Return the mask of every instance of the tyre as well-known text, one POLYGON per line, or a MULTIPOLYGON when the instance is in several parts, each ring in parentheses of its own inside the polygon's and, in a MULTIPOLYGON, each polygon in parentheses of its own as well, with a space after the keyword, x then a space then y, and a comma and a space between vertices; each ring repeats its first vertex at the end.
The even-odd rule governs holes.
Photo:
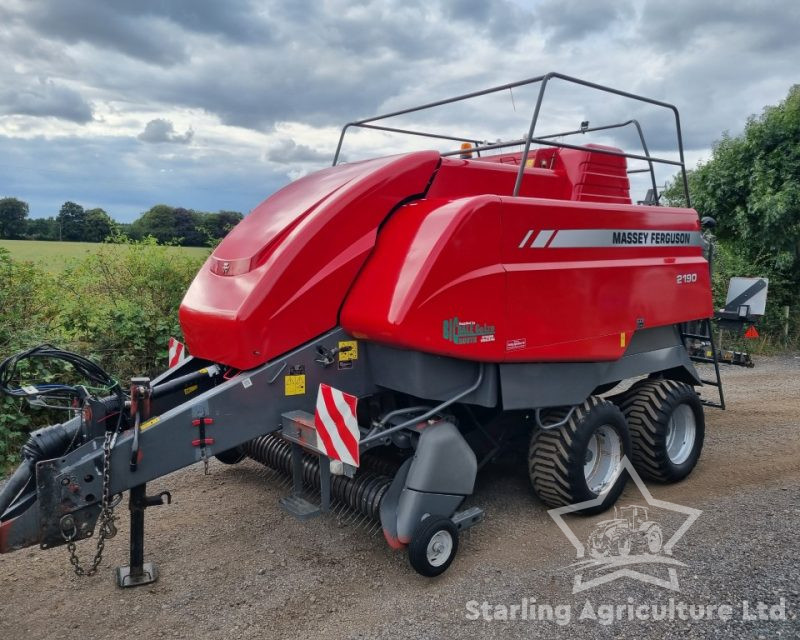
POLYGON ((242 461, 246 456, 244 448, 240 446, 219 453, 215 455, 216 459, 227 465, 235 465, 242 461))
POLYGON ((631 436, 633 465, 643 478, 660 482, 670 483, 682 480, 693 470, 700 456, 704 439, 704 416, 702 403, 694 388, 684 383, 671 380, 658 380, 648 379, 635 384, 624 397, 621 407, 628 422, 631 436))
MULTIPOLYGON (((630 456, 631 440, 624 416, 615 404, 595 396, 591 396, 583 403, 577 406, 567 422, 560 427, 548 429, 535 428, 531 438, 529 450, 529 476, 536 495, 549 507, 558 507, 603 498, 599 504, 579 511, 587 515, 604 511, 615 502, 624 488, 627 476, 622 467, 623 456, 630 456)), ((569 408, 553 410, 541 420, 545 424, 558 423, 568 415, 569 408)))
POLYGON ((408 550, 410 564, 419 574, 428 577, 434 577, 443 573, 451 564, 458 550, 458 531, 456 525, 448 518, 441 516, 428 516, 420 522, 411 539, 408 550))

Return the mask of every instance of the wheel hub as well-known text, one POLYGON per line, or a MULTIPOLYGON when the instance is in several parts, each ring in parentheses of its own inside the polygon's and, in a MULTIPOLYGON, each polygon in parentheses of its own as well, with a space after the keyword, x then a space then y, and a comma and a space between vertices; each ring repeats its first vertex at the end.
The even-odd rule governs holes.
POLYGON ((436 567, 440 566, 446 562, 452 552, 453 546, 453 539, 449 532, 443 530, 435 533, 431 538, 428 544, 426 553, 427 559, 431 566, 436 567))
POLYGON ((674 411, 670 417, 667 427, 666 442, 667 455, 673 464, 682 464, 688 459, 694 447, 696 435, 696 423, 693 409, 687 404, 681 404, 674 411))
POLYGON ((622 456, 622 441, 617 431, 610 425, 602 425, 591 436, 587 446, 584 465, 584 475, 588 488, 594 493, 599 495, 610 489, 619 472, 622 456))

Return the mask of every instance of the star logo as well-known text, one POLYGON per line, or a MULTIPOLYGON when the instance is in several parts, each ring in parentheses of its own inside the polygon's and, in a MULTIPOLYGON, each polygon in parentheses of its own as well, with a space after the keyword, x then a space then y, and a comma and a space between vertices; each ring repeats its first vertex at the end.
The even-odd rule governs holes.
POLYGON ((549 510, 549 514, 575 548, 578 561, 569 566, 577 571, 573 583, 573 594, 623 578, 630 578, 674 591, 679 591, 677 568, 687 566, 672 556, 674 547, 701 514, 701 510, 657 499, 653 497, 627 457, 623 457, 618 473, 627 472, 646 504, 636 504, 614 509, 614 518, 601 521, 592 530, 584 543, 562 517, 567 514, 598 506, 605 499, 604 494, 592 500, 549 510), (677 526, 668 527, 665 519, 671 523, 676 519, 683 521, 677 526), (657 575, 659 567, 666 567, 666 577, 657 575), (673 533, 665 540, 667 531, 673 529, 673 533))

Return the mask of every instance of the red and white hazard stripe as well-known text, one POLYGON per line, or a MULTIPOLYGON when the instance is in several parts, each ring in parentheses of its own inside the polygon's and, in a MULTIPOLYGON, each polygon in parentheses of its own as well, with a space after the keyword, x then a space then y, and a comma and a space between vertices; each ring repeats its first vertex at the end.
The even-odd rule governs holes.
POLYGON ((315 416, 315 424, 317 432, 317 447, 330 458, 355 466, 359 466, 359 447, 360 435, 356 415, 357 398, 324 384, 320 384, 317 398, 315 416))
POLYGON ((169 338, 168 353, 168 364, 169 368, 173 368, 187 358, 188 354, 186 350, 185 345, 173 337, 169 338))

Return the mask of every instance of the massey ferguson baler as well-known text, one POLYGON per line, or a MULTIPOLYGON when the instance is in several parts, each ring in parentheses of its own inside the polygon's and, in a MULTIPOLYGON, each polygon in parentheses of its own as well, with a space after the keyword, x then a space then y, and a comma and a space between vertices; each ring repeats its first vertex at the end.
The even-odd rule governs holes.
POLYGON ((703 403, 694 389, 702 382, 686 349, 686 340, 710 339, 711 289, 700 221, 694 209, 660 206, 653 164, 666 163, 684 169, 678 114, 674 106, 554 73, 346 125, 333 166, 295 181, 260 204, 215 249, 185 294, 179 317, 191 357, 154 379, 136 378, 124 389, 87 360, 46 347, 17 356, 4 370, 27 357, 67 357, 92 383, 108 385, 107 395, 68 385, 19 387, 14 393, 30 398, 67 397, 78 407, 71 420, 34 432, 23 451, 23 462, 0 493, 0 551, 67 545, 78 573, 95 572, 104 540, 115 533, 113 510, 123 492, 130 490, 131 564, 117 570, 120 587, 144 584, 157 578, 154 565, 142 562, 144 510, 170 497, 146 495, 146 482, 214 456, 229 464, 250 457, 293 478, 293 491, 280 503, 301 520, 341 505, 379 523, 391 548, 407 548, 412 567, 427 577, 443 573, 455 556, 460 531, 482 520, 483 510, 463 503, 473 492, 477 471, 509 446, 525 450, 534 492, 549 507, 586 502, 584 513, 600 512, 613 504, 626 483, 622 460, 627 455, 644 478, 669 483, 686 478, 697 462, 704 440, 703 403), (546 86, 556 80, 620 96, 674 113, 679 159, 653 158, 636 119, 540 137, 535 131, 546 86), (538 82, 539 92, 527 136, 497 143, 387 126, 387 119, 538 82), (425 136, 453 142, 453 151, 420 151, 343 164, 337 162, 345 133, 355 128, 425 136), (573 144, 569 135, 624 127, 638 134, 642 151, 631 154, 610 146, 573 144), (627 160, 641 162, 653 185, 644 203, 632 204, 627 160), (77 561, 75 542, 94 535, 99 545, 94 561, 85 568, 77 561), (608 395, 621 381, 644 376, 625 392, 608 395))

